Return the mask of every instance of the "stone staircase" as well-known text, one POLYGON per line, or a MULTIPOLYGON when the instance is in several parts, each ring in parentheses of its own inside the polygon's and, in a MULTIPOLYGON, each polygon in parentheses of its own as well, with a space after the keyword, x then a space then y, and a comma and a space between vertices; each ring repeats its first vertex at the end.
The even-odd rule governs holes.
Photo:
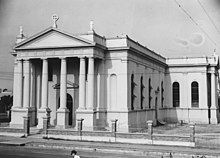
POLYGON ((40 129, 36 127, 30 127, 30 136, 36 135, 40 135, 42 133, 42 129, 40 129))

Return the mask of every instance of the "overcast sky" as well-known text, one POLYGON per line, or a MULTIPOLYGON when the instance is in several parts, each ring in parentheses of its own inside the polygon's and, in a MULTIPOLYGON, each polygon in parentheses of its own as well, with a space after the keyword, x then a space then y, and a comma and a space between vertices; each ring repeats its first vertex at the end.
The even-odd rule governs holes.
MULTIPOLYGON (((195 56, 212 55, 216 50, 216 54, 220 55, 220 0, 0 0, 0 84, 0 88, 8 88, 6 82, 12 81, 13 71, 13 58, 10 54, 11 49, 19 32, 19 26, 23 26, 24 34, 29 37, 53 25, 52 24, 51 16, 55 13, 59 16, 58 27, 62 30, 74 34, 87 32, 89 29, 89 21, 93 20, 96 33, 106 37, 113 37, 127 34, 129 37, 152 50, 166 57, 181 56, 195 56)), ((11 82, 8 87, 12 87, 11 82)))

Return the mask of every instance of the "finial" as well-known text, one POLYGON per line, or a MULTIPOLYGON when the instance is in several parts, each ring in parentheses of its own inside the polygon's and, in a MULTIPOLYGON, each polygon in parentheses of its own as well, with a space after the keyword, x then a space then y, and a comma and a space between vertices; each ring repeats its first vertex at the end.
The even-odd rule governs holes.
POLYGON ((26 39, 25 38, 23 31, 23 27, 21 26, 20 26, 20 30, 19 34, 16 38, 16 43, 18 43, 26 39))
POLYGON ((59 18, 55 13, 53 16, 52 14, 53 26, 55 28, 57 28, 57 22, 59 18))
POLYGON ((20 34, 22 37, 23 33, 23 28, 24 27, 20 26, 20 34))
POLYGON ((93 32, 94 30, 94 23, 92 19, 90 22, 90 32, 93 32))

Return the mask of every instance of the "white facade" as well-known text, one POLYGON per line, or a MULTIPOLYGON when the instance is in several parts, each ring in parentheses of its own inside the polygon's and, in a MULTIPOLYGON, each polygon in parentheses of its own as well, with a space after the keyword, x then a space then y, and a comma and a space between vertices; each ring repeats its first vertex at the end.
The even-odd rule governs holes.
POLYGON ((97 35, 91 26, 89 33, 77 35, 69 34, 57 29, 55 25, 25 40, 22 34, 18 37, 18 43, 14 48, 15 63, 14 70, 14 104, 12 110, 12 115, 11 126, 23 126, 23 117, 30 116, 31 126, 43 127, 43 118, 49 116, 51 125, 61 128, 72 127, 76 127, 76 120, 83 118, 83 128, 89 130, 97 128, 100 129, 108 129, 111 125, 111 121, 117 119, 118 127, 119 131, 128 131, 133 129, 144 128, 147 120, 162 121, 176 122, 182 120, 186 122, 213 123, 219 123, 219 110, 217 96, 217 79, 219 64, 218 56, 196 58, 172 59, 167 59, 155 53, 126 36, 114 38, 107 38, 97 35), (191 107, 191 84, 195 80, 199 86, 199 103, 198 107, 191 107), (172 87, 174 82, 179 82, 179 93, 180 97, 175 100, 179 102, 179 107, 173 107, 173 91, 172 87))

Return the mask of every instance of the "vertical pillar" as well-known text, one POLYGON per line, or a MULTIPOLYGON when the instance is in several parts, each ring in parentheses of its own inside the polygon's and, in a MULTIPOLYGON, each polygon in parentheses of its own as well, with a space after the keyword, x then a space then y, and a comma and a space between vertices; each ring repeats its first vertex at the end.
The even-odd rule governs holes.
POLYGON ((217 88, 216 79, 215 68, 212 69, 214 69, 212 73, 211 74, 211 108, 210 106, 211 114, 211 118, 210 120, 211 124, 216 124, 218 123, 217 116, 217 88))
POLYGON ((190 136, 190 140, 191 142, 195 142, 195 123, 190 123, 190 130, 191 128, 190 136))
POLYGON ((214 71, 212 74, 211 72, 211 108, 216 108, 216 76, 214 71))
POLYGON ((23 108, 28 109, 30 106, 30 61, 28 60, 24 60, 24 99, 23 108))
POLYGON ((154 121, 151 120, 147 121, 148 127, 148 136, 151 141, 153 138, 153 128, 152 124, 153 126, 153 122, 154 121))
POLYGON ((42 75, 42 91, 41 95, 42 93, 41 97, 42 101, 41 99, 41 109, 45 109, 48 108, 48 61, 45 57, 43 60, 42 75))
POLYGON ((115 119, 113 120, 111 120, 111 131, 113 132, 117 132, 117 121, 119 120, 115 119))
POLYGON ((30 121, 30 126, 35 126, 37 121, 36 116, 37 116, 36 107, 36 91, 35 93, 36 89, 36 80, 35 71, 35 67, 34 63, 31 62, 30 65, 30 110, 31 108, 30 116, 32 119, 30 121))
POLYGON ((86 76, 85 62, 85 58, 80 58, 80 67, 79 82, 79 109, 85 109, 86 107, 85 102, 85 98, 86 92, 85 94, 86 88, 86 84, 85 80, 86 78, 85 74, 86 76))
POLYGON ((18 72, 17 77, 17 93, 16 91, 17 95, 17 106, 15 107, 20 108, 22 108, 23 94, 23 70, 22 72, 23 68, 23 62, 22 60, 18 60, 18 64, 17 67, 18 65, 17 70, 18 70, 17 74, 18 72))
POLYGON ((31 70, 30 75, 31 75, 30 78, 31 78, 30 81, 31 79, 30 84, 31 84, 30 87, 30 105, 33 109, 36 108, 36 91, 35 93, 36 89, 36 77, 35 72, 36 74, 35 69, 35 65, 33 63, 29 63, 31 64, 30 69, 31 69, 30 72, 31 70))
POLYGON ((66 58, 61 58, 61 66, 60 81, 60 109, 66 109, 66 104, 67 92, 66 88, 67 80, 67 69, 66 62, 66 58))
POLYGON ((68 126, 69 122, 68 123, 69 115, 69 111, 66 106, 67 100, 66 102, 67 96, 67 91, 66 87, 67 81, 67 65, 66 58, 61 58, 61 64, 60 81, 60 107, 57 111, 57 126, 60 128, 66 128, 68 126))
POLYGON ((83 124, 83 120, 85 119, 79 118, 81 119, 77 119, 77 129, 78 131, 82 131, 83 124))
POLYGON ((27 114, 26 110, 28 109, 23 109, 23 90, 23 60, 19 59, 18 59, 14 69, 14 98, 13 96, 15 102, 13 102, 13 108, 11 110, 11 119, 10 126, 13 127, 23 127, 24 123, 23 117, 28 115, 27 114))
POLYGON ((24 121, 23 126, 25 136, 28 136, 30 133, 30 117, 29 116, 25 116, 23 117, 24 121))
POLYGON ((17 102, 18 104, 17 100, 18 95, 19 96, 17 92, 18 83, 17 85, 18 79, 18 63, 16 59, 15 58, 14 65, 14 73, 13 88, 13 105, 12 109, 17 108, 18 107, 17 102))
POLYGON ((92 57, 89 58, 88 71, 88 109, 93 110, 94 108, 94 58, 92 57))
POLYGON ((101 62, 99 66, 99 71, 100 71, 97 77, 97 110, 100 111, 104 110, 105 109, 104 105, 105 97, 105 88, 104 83, 105 79, 103 78, 105 77, 104 74, 105 67, 104 62, 106 61, 102 60, 101 61, 101 62))
POLYGON ((50 113, 51 111, 48 107, 48 59, 46 58, 41 59, 43 60, 42 71, 42 83, 41 87, 42 85, 41 91, 42 89, 41 94, 41 106, 39 110, 38 111, 38 128, 43 128, 44 118, 46 117, 50 117, 50 113))
POLYGON ((43 130, 46 136, 47 136, 48 132, 47 134, 48 130, 49 124, 49 119, 51 118, 47 117, 43 117, 43 130))

